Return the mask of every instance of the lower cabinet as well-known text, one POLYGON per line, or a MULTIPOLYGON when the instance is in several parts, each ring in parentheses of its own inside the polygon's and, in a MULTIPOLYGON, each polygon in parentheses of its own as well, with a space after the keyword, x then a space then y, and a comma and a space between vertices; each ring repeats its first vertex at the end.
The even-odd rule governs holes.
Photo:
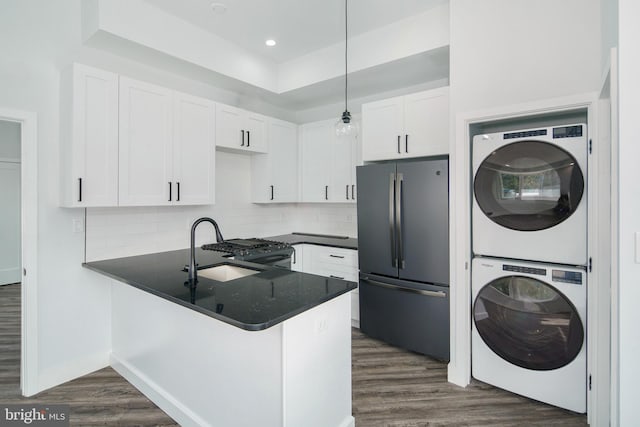
MULTIPOLYGON (((357 250, 308 244, 299 244, 294 246, 295 252, 292 262, 292 270, 329 277, 351 281, 358 283, 358 254, 357 250)), ((357 288, 351 292, 352 320, 352 326, 359 327, 359 289, 357 288)))

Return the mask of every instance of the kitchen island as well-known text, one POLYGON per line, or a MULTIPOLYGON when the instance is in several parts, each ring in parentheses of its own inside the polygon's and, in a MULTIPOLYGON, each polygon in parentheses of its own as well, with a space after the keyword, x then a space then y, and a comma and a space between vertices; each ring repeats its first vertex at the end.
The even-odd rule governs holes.
POLYGON ((224 282, 205 277, 201 273, 196 287, 189 285, 184 267, 189 261, 189 250, 184 250, 86 263, 86 267, 112 278, 112 343, 111 366, 183 426, 354 426, 354 420, 351 414, 351 343, 349 291, 357 287, 355 283, 228 259, 219 253, 198 249, 196 255, 200 272, 211 266, 248 269, 253 274, 224 282))

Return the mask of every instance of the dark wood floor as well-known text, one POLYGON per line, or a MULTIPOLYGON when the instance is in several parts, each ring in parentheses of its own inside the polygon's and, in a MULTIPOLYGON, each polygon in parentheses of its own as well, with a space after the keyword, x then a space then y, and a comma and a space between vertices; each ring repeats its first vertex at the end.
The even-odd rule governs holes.
MULTIPOLYGON (((539 425, 586 426, 586 417, 533 401, 476 381, 464 389, 446 382, 446 365, 416 354, 392 347, 367 337, 353 329, 353 412, 358 427, 494 426, 524 426, 539 425)), ((31 398, 20 397, 19 387, 20 333, 20 285, 0 286, 0 405, 18 403, 70 404, 72 426, 177 426, 174 421, 109 367, 41 393, 31 398)))

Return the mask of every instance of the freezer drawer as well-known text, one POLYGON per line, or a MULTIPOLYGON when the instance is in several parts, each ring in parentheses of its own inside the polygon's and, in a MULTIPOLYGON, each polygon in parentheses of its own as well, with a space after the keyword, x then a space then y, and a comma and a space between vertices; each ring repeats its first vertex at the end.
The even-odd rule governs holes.
POLYGON ((362 274, 360 278, 359 285, 360 313, 360 327, 362 332, 372 337, 409 350, 417 352, 442 360, 449 361, 449 287, 421 284, 362 274))

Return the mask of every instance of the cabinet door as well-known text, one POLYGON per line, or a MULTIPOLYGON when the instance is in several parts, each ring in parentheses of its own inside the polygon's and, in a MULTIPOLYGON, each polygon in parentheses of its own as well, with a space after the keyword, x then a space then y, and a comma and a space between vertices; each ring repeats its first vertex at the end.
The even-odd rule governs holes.
POLYGON ((273 120, 270 124, 269 131, 269 148, 270 172, 273 188, 273 201, 278 202, 296 202, 298 199, 298 159, 297 126, 293 124, 277 120, 273 120))
POLYGON ((175 196, 174 201, 178 204, 214 204, 215 177, 215 103, 208 100, 180 93, 174 93, 173 181, 175 188, 175 196))
POLYGON ((267 153, 267 120, 265 116, 259 114, 248 112, 244 112, 245 116, 243 129, 245 130, 245 146, 250 152, 267 153))
POLYGON ((268 142, 269 150, 268 154, 257 154, 251 157, 252 203, 275 203, 294 202, 298 201, 298 157, 297 128, 295 124, 274 119, 269 119, 268 126, 268 142))
POLYGON ((222 104, 216 104, 216 146, 233 149, 246 149, 246 132, 243 128, 244 115, 244 111, 238 108, 222 104))
POLYGON ((62 143, 66 163, 63 172, 66 177, 63 184, 64 206, 73 207, 117 206, 118 202, 118 78, 116 74, 74 63, 72 74, 72 107, 70 111, 71 129, 71 145, 65 147, 66 141, 62 143))
POLYGON ((391 159, 402 157, 403 129, 404 129, 403 122, 404 111, 403 97, 397 97, 365 104, 362 107, 362 145, 363 161, 369 161, 391 159))
POLYGON ((405 134, 402 138, 405 142, 401 149, 405 157, 418 157, 448 154, 449 150, 449 94, 448 87, 405 96, 405 134))
POLYGON ((168 205, 175 199, 176 191, 172 183, 172 90, 127 78, 120 77, 120 122, 119 167, 120 171, 119 190, 119 204, 123 206, 146 205, 168 205))
POLYGON ((334 136, 332 147, 331 176, 331 184, 329 190, 329 200, 333 202, 355 202, 351 197, 351 192, 353 183, 352 176, 352 171, 354 163, 353 157, 356 140, 356 136, 334 136))
POLYGON ((306 202, 321 202, 328 201, 329 175, 332 147, 335 139, 335 135, 332 120, 302 125, 301 130, 301 175, 302 188, 301 201, 306 202))

